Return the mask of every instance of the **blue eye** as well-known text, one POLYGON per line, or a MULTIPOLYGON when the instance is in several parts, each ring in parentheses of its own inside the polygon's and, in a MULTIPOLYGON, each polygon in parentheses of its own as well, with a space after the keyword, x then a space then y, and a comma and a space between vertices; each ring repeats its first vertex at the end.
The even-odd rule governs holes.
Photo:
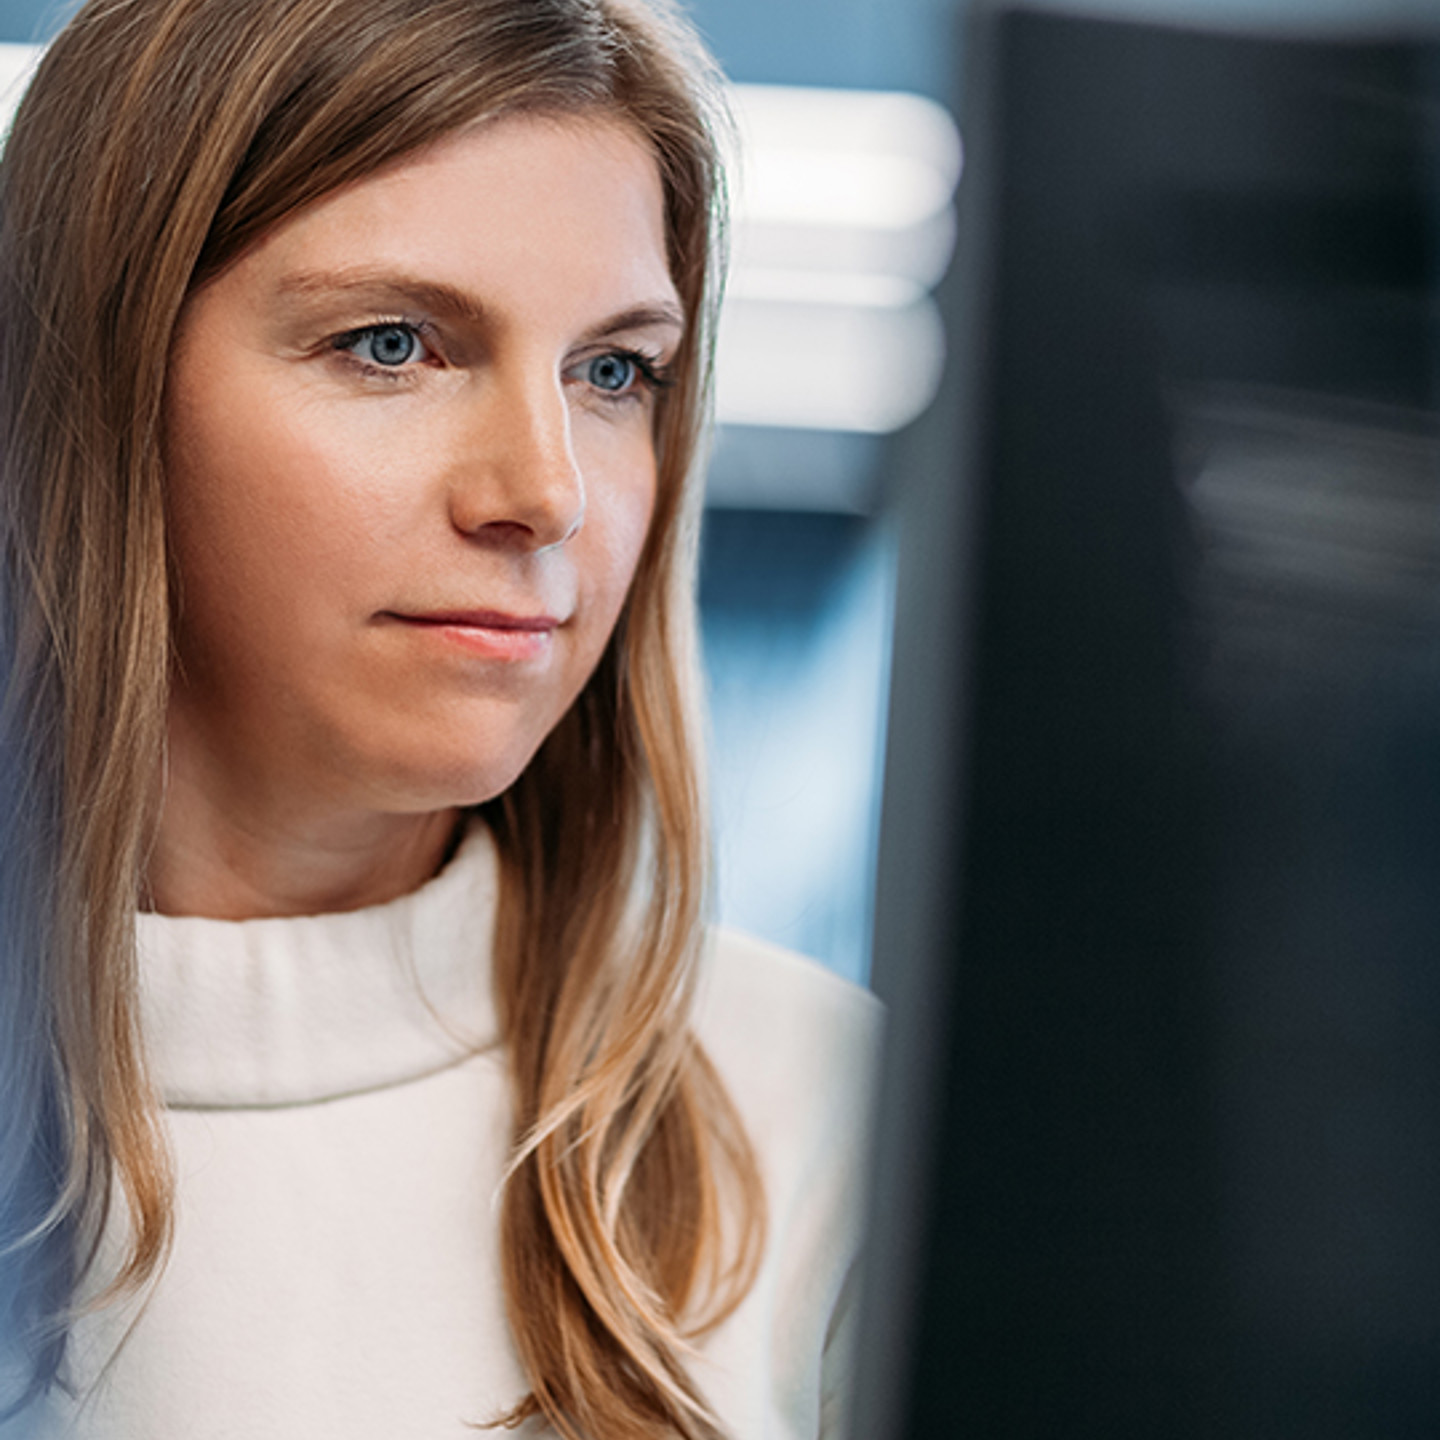
POLYGON ((414 328, 407 324, 391 323, 372 326, 353 332, 341 340, 341 348, 349 350, 360 358, 376 365, 388 368, 397 368, 424 356, 424 347, 414 328))
POLYGON ((613 352, 598 356, 590 362, 587 368, 587 380, 598 389, 610 393, 620 393, 632 387, 639 373, 639 366, 634 358, 623 353, 613 352))

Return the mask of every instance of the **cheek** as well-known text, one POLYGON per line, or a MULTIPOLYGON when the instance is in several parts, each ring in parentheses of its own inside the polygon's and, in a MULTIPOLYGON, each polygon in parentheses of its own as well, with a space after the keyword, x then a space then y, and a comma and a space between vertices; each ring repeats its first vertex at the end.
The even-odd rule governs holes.
POLYGON ((335 442, 313 426, 294 425, 281 406, 267 405, 263 393, 249 406, 236 405, 237 398, 182 391, 175 399, 167 416, 165 458, 169 510, 179 532, 209 529, 216 540, 259 550, 303 530, 322 530, 324 520, 344 522, 344 495, 334 493, 333 477, 349 468, 336 465, 335 442))
POLYGON ((257 404, 242 410, 230 399, 181 391, 167 418, 165 454, 168 534, 185 610, 191 622, 212 623, 223 617, 261 628, 272 611, 285 624, 293 624, 299 614, 319 613, 305 599, 316 593, 341 601, 353 587, 355 572, 373 568, 393 506, 373 477, 392 472, 373 453, 357 456, 354 436, 333 433, 313 416, 286 414, 283 405, 257 404))
POLYGON ((586 522, 580 536, 576 560, 583 579, 606 614, 606 629, 612 627, 630 588, 650 531, 655 501, 655 463, 648 444, 619 482, 612 473, 601 477, 591 487, 586 522))

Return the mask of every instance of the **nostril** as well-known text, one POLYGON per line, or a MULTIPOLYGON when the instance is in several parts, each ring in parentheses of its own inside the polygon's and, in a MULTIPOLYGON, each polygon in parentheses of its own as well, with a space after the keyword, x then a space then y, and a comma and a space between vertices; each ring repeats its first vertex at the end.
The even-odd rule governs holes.
POLYGON ((497 519, 486 521, 476 526, 461 525, 456 527, 468 538, 499 549, 536 552, 550 547, 546 545, 537 545, 535 533, 530 525, 517 521, 497 519))

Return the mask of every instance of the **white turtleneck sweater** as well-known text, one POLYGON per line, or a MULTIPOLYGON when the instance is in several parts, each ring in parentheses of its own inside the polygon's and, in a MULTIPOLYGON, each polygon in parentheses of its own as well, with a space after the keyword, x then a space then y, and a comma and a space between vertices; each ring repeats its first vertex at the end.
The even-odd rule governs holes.
MULTIPOLYGON (((88 1440, 466 1440, 527 1392, 502 1308, 496 1202, 511 1131, 504 1052, 498 1046, 488 964, 496 895, 494 843, 478 826, 443 872, 415 893, 381 907, 317 917, 239 921, 139 916, 145 1034, 168 1122, 178 1178, 174 1251, 146 1305, 114 1307, 78 1321, 67 1366, 76 1396, 53 1395, 18 1427, 0 1426, 0 1435, 88 1440)), ((722 932, 715 938, 697 1028, 737 1102, 759 1155, 769 1208, 768 1241, 758 1283, 737 1312, 705 1341, 693 1373, 736 1440, 790 1440, 835 1434, 864 1182, 863 1134, 880 1025, 872 997, 810 963, 755 941, 722 932)))

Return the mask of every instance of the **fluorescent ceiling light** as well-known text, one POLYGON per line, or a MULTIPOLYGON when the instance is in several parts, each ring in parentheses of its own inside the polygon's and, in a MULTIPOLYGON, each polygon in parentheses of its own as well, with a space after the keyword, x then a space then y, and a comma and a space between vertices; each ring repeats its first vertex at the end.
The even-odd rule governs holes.
POLYGON ((943 172, 933 166, 905 156, 832 153, 791 149, 757 150, 739 181, 737 209, 747 223, 810 225, 905 230, 948 206, 952 188, 943 172))
POLYGON ((961 151, 958 133, 946 110, 928 99, 912 94, 794 87, 738 85, 731 91, 742 151, 734 168, 736 217, 739 224, 793 224, 905 230, 948 208, 960 173, 961 151))
POLYGON ((943 332, 937 309, 928 298, 902 308, 891 308, 736 300, 726 306, 721 319, 717 368, 717 411, 723 423, 883 434, 898 429, 919 414, 934 396, 944 356, 943 332))
POLYGON ((777 301, 889 309, 906 307, 924 299, 927 288, 901 275, 823 269, 807 270, 745 267, 736 269, 729 282, 726 293, 728 300, 777 301))
POLYGON ((733 158, 734 226, 733 265, 719 337, 717 410, 721 423, 879 433, 898 429, 916 417, 936 393, 944 355, 942 326, 928 292, 945 272, 955 241, 953 198, 963 159, 959 135, 947 111, 923 97, 897 93, 738 85, 732 95, 742 153, 733 158))
POLYGON ((8 132, 14 113, 43 52, 43 47, 29 44, 0 43, 0 136, 8 132))
POLYGON ((898 277, 929 291, 945 273, 954 245, 955 217, 949 208, 912 227, 903 230, 862 227, 764 224, 742 218, 737 221, 732 239, 732 275, 737 277, 751 270, 786 272, 793 275, 826 273, 898 277))

